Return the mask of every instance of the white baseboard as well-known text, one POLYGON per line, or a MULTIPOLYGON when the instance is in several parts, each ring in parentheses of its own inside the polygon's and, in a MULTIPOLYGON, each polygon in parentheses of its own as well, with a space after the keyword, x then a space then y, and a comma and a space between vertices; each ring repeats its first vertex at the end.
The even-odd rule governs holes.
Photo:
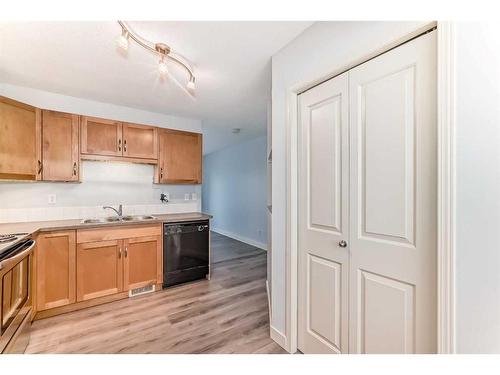
POLYGON ((286 336, 282 333, 276 329, 271 325, 270 328, 270 336, 272 340, 273 340, 284 349, 288 352, 286 336))
POLYGON ((221 229, 213 227, 209 228, 215 232, 220 234, 234 239, 239 241, 261 249, 267 251, 267 244, 259 242, 237 234, 221 229))

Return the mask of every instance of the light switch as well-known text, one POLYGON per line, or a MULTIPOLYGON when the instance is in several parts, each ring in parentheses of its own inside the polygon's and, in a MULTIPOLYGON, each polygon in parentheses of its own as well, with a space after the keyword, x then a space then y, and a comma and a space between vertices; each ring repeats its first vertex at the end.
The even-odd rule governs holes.
POLYGON ((190 199, 190 194, 186 193, 185 192, 184 197, 185 201, 189 201, 190 199))
POLYGON ((56 204, 56 194, 49 194, 48 197, 48 204, 52 205, 56 204))
POLYGON ((193 200, 197 200, 197 194, 196 193, 192 193, 191 195, 191 199, 193 200))

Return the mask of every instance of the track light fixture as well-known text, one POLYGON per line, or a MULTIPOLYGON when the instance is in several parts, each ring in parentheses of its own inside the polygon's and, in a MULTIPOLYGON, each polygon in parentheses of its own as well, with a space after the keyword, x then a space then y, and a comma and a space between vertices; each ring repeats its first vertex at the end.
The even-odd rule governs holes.
POLYGON ((124 21, 118 21, 118 24, 122 27, 122 32, 117 41, 118 46, 124 50, 127 50, 129 45, 129 40, 131 40, 138 45, 152 53, 156 54, 159 58, 158 67, 159 73, 163 76, 168 74, 168 62, 174 62, 183 68, 187 72, 188 78, 186 85, 187 91, 193 94, 195 89, 195 78, 193 70, 188 61, 172 52, 171 48, 167 45, 163 43, 153 43, 141 37, 130 29, 124 21))

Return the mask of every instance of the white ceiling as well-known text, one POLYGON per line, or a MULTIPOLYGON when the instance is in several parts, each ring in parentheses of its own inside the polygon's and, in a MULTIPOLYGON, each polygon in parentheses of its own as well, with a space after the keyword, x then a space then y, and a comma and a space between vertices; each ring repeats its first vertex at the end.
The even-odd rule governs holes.
POLYGON ((119 53, 115 41, 121 30, 117 22, 0 22, 0 82, 15 84, 67 95, 85 98, 174 115, 200 119, 207 130, 205 138, 205 154, 242 140, 265 134, 267 101, 270 96, 271 75, 270 57, 309 26, 312 22, 129 22, 133 30, 149 40, 166 42, 176 52, 190 60, 194 65, 196 77, 196 98, 190 97, 176 84, 175 80, 185 85, 187 76, 179 69, 170 64, 171 78, 163 82, 159 77, 157 67, 157 57, 131 43, 127 54, 119 53), (241 132, 236 136, 230 132, 234 128, 242 128, 241 132))

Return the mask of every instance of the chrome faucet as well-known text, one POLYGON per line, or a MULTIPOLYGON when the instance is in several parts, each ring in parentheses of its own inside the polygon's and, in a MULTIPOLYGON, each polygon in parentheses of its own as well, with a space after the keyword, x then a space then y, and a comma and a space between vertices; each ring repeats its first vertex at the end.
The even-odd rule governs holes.
POLYGON ((103 206, 103 209, 110 209, 114 211, 115 211, 115 212, 118 216, 121 219, 123 215, 122 206, 122 204, 120 204, 118 210, 117 210, 114 208, 110 206, 103 206))

